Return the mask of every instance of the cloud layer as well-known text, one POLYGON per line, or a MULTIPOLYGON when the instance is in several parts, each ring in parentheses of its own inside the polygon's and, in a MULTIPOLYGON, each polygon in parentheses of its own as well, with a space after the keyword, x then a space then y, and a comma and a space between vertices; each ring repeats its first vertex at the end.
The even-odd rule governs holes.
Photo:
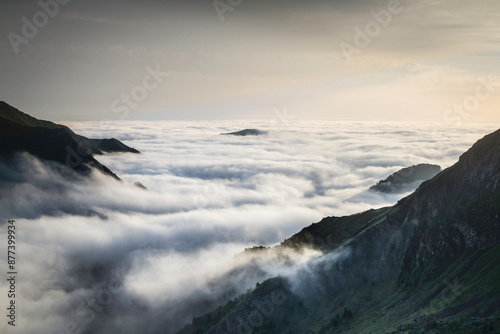
MULTIPOLYGON (((235 255, 254 245, 272 246, 326 215, 340 216, 395 203, 402 195, 386 195, 367 192, 367 188, 400 168, 419 163, 434 163, 446 168, 477 140, 496 128, 492 125, 480 125, 463 128, 434 124, 324 122, 273 119, 264 121, 172 122, 110 122, 104 127, 99 123, 69 123, 76 132, 89 137, 115 137, 140 150, 142 155, 116 154, 96 157, 125 181, 119 182, 98 173, 84 179, 63 166, 41 162, 27 155, 21 155, 12 161, 0 163, 0 211, 2 220, 16 219, 18 227, 19 304, 22 309, 18 330, 24 333, 60 333, 76 325, 87 333, 121 332, 126 333, 172 331, 212 306, 222 303, 269 277, 292 272, 319 254, 310 251, 300 254, 286 254, 290 262, 272 253, 257 256, 235 255), (244 128, 256 128, 269 131, 268 135, 240 137, 218 135, 244 128), (132 184, 138 180, 150 190, 145 191, 132 184)), ((4 239, 6 229, 2 228, 1 233, 4 239)))

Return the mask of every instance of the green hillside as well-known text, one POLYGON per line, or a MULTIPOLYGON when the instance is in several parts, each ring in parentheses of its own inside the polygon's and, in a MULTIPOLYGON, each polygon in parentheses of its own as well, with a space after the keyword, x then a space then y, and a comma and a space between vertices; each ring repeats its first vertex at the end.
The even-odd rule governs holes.
POLYGON ((277 278, 264 282, 251 291, 207 314, 199 316, 177 333, 183 334, 200 333, 413 333, 500 333, 500 130, 485 137, 460 157, 459 162, 421 185, 414 193, 398 202, 395 206, 344 217, 330 217, 308 227, 284 242, 279 248, 297 250, 307 246, 322 250, 324 255, 293 276, 277 278))

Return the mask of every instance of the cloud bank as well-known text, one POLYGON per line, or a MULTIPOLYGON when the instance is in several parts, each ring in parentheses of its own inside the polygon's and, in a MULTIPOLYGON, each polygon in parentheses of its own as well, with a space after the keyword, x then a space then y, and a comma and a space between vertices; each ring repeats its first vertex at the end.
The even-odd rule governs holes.
MULTIPOLYGON (((25 333, 63 333, 78 329, 83 333, 138 333, 173 332, 193 317, 225 302, 270 277, 289 274, 301 268, 319 254, 309 249, 301 254, 239 254, 246 248, 255 245, 273 246, 310 224, 330 215, 339 216, 393 204, 403 196, 368 193, 367 188, 400 168, 419 163, 434 163, 446 168, 477 140, 496 128, 492 125, 479 125, 463 128, 421 123, 416 124, 254 120, 250 121, 184 122, 111 122, 104 128, 98 123, 70 123, 73 130, 89 137, 115 137, 144 153, 139 155, 115 154, 97 157, 125 181, 119 182, 97 172, 85 179, 64 166, 39 161, 27 155, 0 164, 0 211, 3 225, 7 219, 15 219, 18 227, 19 304, 21 309, 18 331, 25 333), (268 135, 253 137, 219 136, 220 133, 235 131, 244 128, 256 128, 269 131, 268 135), (146 191, 133 185, 137 180, 150 189, 146 191)), ((2 240, 6 240, 6 228, 1 227, 2 240)))

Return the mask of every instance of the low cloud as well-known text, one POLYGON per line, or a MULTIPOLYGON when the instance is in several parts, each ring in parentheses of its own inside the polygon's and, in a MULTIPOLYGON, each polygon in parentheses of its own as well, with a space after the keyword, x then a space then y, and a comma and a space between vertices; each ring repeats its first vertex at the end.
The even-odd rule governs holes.
MULTIPOLYGON (((270 128, 268 122, 249 121, 245 122, 116 122, 104 130, 105 137, 116 137, 144 153, 139 155, 117 154, 98 156, 99 160, 120 176, 124 183, 96 172, 84 178, 64 166, 40 161, 26 154, 0 163, 0 211, 2 220, 15 219, 18 227, 18 265, 21 271, 18 302, 23 310, 18 328, 24 333, 60 333, 75 323, 86 333, 122 332, 137 333, 172 332, 195 316, 225 302, 270 277, 306 270, 308 261, 318 256, 316 252, 278 254, 274 252, 240 255, 243 249, 255 245, 274 246, 310 224, 328 215, 340 216, 395 203, 401 196, 365 192, 367 188, 401 168, 424 162, 438 164, 445 168, 453 164, 461 153, 494 128, 486 125, 472 127, 465 132, 459 128, 439 128, 434 125, 416 124, 409 131, 407 125, 366 123, 302 122, 270 128), (218 134, 243 128, 258 128, 271 131, 264 137, 231 137, 218 134), (132 184, 138 180, 150 190, 145 191, 132 184)), ((96 123, 70 124, 76 132, 91 137, 101 130, 96 123)))

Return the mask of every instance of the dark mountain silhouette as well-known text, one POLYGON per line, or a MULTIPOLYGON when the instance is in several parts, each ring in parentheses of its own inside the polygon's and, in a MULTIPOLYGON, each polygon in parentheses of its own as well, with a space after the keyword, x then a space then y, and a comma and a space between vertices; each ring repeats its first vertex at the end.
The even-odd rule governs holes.
POLYGON ((255 289, 204 315, 199 316, 177 333, 434 333, 500 333, 500 129, 477 142, 472 148, 462 155, 457 163, 424 183, 413 193, 392 206, 344 217, 329 217, 304 229, 274 249, 300 252, 307 247, 321 250, 324 255, 311 263, 307 268, 289 277, 277 277, 257 285, 255 289))
POLYGON ((141 182, 137 181, 133 183, 135 184, 134 185, 139 188, 143 190, 148 190, 146 186, 144 186, 141 182))
POLYGON ((0 154, 6 158, 17 152, 27 152, 38 158, 54 161, 68 166, 78 171, 87 172, 93 167, 110 176, 119 179, 114 173, 95 159, 92 155, 98 155, 104 152, 127 152, 138 153, 140 152, 127 146, 115 139, 91 139, 75 134, 70 128, 49 121, 39 120, 24 113, 0 100, 0 154))
POLYGON ((261 130, 255 129, 245 129, 240 131, 227 133, 221 133, 221 135, 225 135, 242 136, 255 136, 264 135, 268 133, 269 132, 261 130))
POLYGON ((91 143, 103 152, 112 153, 120 152, 135 153, 140 153, 139 151, 124 144, 118 140, 114 138, 110 138, 112 139, 90 139, 91 143))
POLYGON ((421 182, 431 179, 441 171, 441 167, 437 165, 427 164, 420 164, 404 168, 392 174, 385 179, 380 181, 375 185, 371 186, 369 190, 373 190, 386 193, 397 193, 415 189, 421 182))

